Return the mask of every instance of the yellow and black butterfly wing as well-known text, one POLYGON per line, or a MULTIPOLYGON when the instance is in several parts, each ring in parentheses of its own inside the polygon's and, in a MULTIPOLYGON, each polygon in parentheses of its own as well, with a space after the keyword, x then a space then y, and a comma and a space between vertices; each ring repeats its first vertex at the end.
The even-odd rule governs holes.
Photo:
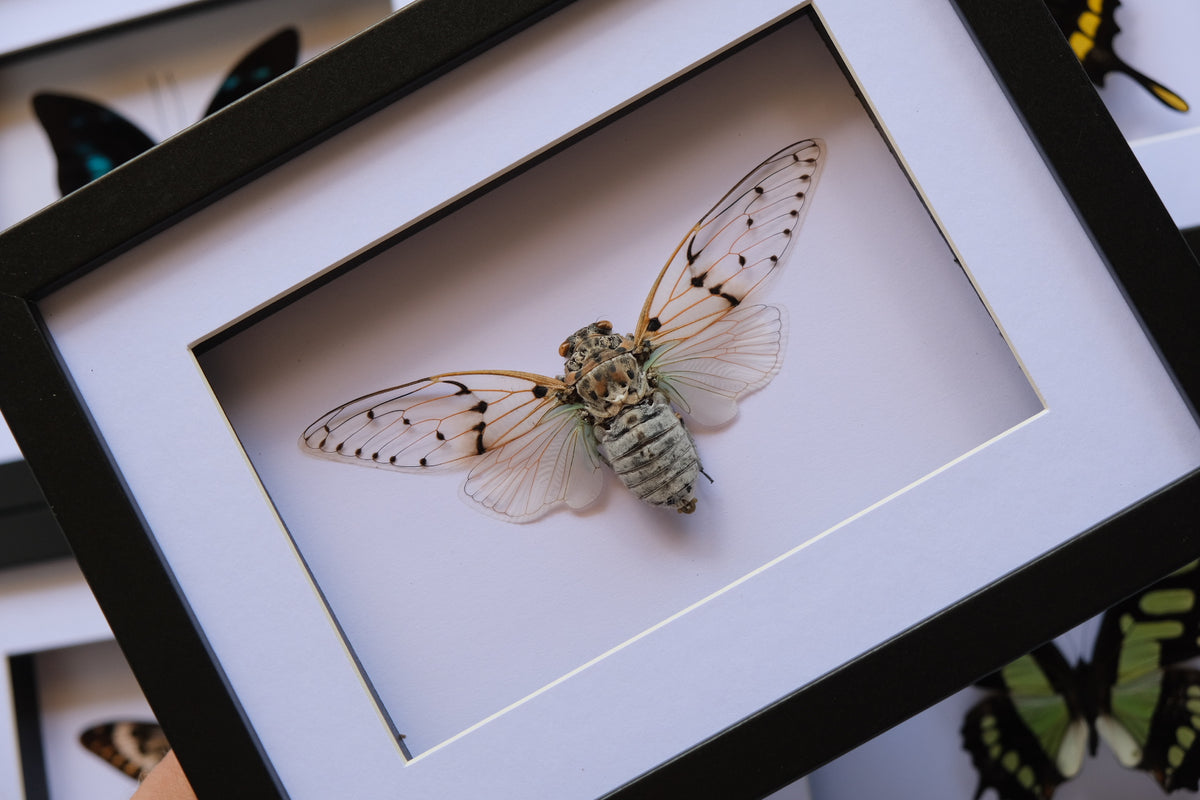
POLYGON ((976 800, 989 788, 994 788, 1001 800, 1048 800, 1059 785, 1076 774, 1091 740, 1090 728, 1078 698, 1074 673, 1056 646, 1048 644, 1015 661, 979 683, 994 692, 970 709, 961 728, 964 749, 968 751, 979 776, 976 800))
POLYGON ((1168 792, 1180 788, 1197 789, 1200 782, 1200 671, 1177 665, 1200 655, 1200 565, 1193 563, 1110 609, 1104 616, 1093 654, 1093 669, 1099 686, 1109 687, 1101 703, 1097 729, 1124 765, 1150 772, 1168 792))
POLYGON ((1126 74, 1145 88, 1162 103, 1175 111, 1184 112, 1190 110, 1187 102, 1176 93, 1132 67, 1117 55, 1113 47, 1115 36, 1120 30, 1115 21, 1115 12, 1120 3, 1116 0, 1045 0, 1053 16, 1091 80, 1098 86, 1104 85, 1107 74, 1114 71, 1126 74))

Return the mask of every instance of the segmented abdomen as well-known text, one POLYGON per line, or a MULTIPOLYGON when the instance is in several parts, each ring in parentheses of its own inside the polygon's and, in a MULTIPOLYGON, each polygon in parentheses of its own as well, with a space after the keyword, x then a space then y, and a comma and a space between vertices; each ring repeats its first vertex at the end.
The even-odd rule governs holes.
POLYGON ((682 513, 691 513, 695 508, 694 488, 701 466, 693 440, 663 394, 657 391, 650 397, 596 426, 595 431, 599 451, 625 485, 642 500, 655 505, 675 507, 682 513))

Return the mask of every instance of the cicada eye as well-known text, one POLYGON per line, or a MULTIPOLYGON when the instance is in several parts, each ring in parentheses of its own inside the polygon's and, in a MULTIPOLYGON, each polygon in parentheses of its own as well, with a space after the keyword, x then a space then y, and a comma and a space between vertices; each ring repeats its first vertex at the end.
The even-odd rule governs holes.
POLYGON ((595 323, 595 328, 601 333, 607 334, 613 330, 613 325, 610 321, 604 320, 595 323))
POLYGON ((558 350, 560 357, 566 358, 568 354, 570 345, 569 341, 564 341, 560 346, 558 350))

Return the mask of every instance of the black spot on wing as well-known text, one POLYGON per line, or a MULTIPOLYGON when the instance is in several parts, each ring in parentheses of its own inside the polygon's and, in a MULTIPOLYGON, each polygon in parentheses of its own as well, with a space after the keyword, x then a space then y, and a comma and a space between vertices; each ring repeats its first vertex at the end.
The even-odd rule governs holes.
POLYGON ((465 385, 459 382, 450 380, 452 381, 444 381, 447 383, 459 387, 459 391, 454 394, 461 395, 470 394, 471 390, 465 385))
POLYGON ((481 414, 487 412, 488 405, 486 401, 481 400, 474 406, 469 410, 481 414))
POLYGON ((661 320, 657 316, 648 320, 647 325, 647 331, 652 332, 658 331, 662 325, 661 320))
POLYGON ((535 398, 544 398, 548 393, 548 388, 542 385, 538 385, 532 388, 532 393, 535 398))

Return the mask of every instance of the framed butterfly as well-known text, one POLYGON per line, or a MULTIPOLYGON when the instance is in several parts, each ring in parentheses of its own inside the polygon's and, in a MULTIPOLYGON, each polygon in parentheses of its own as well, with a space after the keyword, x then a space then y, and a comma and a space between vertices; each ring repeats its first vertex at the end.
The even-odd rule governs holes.
POLYGON ((1052 15, 1093 83, 1102 87, 1108 74, 1114 71, 1126 74, 1141 85, 1166 106, 1176 111, 1185 112, 1189 110, 1187 102, 1174 92, 1130 66, 1116 54, 1113 48, 1114 38, 1120 30, 1115 21, 1115 12, 1120 3, 1116 0, 1045 0, 1052 15))
MULTIPOLYGON (((43 92, 32 97, 33 109, 51 144, 56 158, 59 189, 64 196, 155 146, 156 142, 136 125, 106 106, 78 96, 43 92)), ((286 28, 260 43, 234 66, 217 90, 203 116, 210 115, 293 68, 298 60, 299 38, 295 28, 286 28)))
POLYGON ((734 418, 738 398, 767 384, 781 367, 786 318, 781 307, 749 303, 791 249, 823 166, 824 143, 809 138, 782 149, 751 170, 691 228, 655 279, 631 334, 616 334, 610 321, 595 322, 571 334, 559 348, 565 371, 558 378, 520 371, 450 372, 416 380, 354 399, 322 415, 304 431, 299 443, 306 452, 339 461, 407 472, 424 472, 453 465, 470 468, 460 495, 481 512, 510 522, 528 522, 561 505, 581 509, 600 496, 606 464, 639 499, 688 514, 696 508, 695 485, 702 470, 696 447, 683 421, 716 426, 734 418))
POLYGON ((1193 563, 1107 611, 1102 617, 1091 660, 1071 666, 1055 644, 1047 643, 978 683, 993 692, 967 712, 961 731, 964 744, 980 777, 976 800, 992 787, 1002 800, 1049 800, 1058 786, 1080 773, 1086 752, 1095 755, 1099 738, 1105 741, 1122 765, 1149 773, 1165 792, 1197 788, 1200 777, 1200 671, 1179 664, 1200 654, 1200 562, 1193 563))
POLYGON ((127 775, 140 781, 163 759, 169 750, 170 746, 160 726, 153 722, 125 721, 113 721, 87 728, 80 735, 80 742, 84 747, 127 775))

